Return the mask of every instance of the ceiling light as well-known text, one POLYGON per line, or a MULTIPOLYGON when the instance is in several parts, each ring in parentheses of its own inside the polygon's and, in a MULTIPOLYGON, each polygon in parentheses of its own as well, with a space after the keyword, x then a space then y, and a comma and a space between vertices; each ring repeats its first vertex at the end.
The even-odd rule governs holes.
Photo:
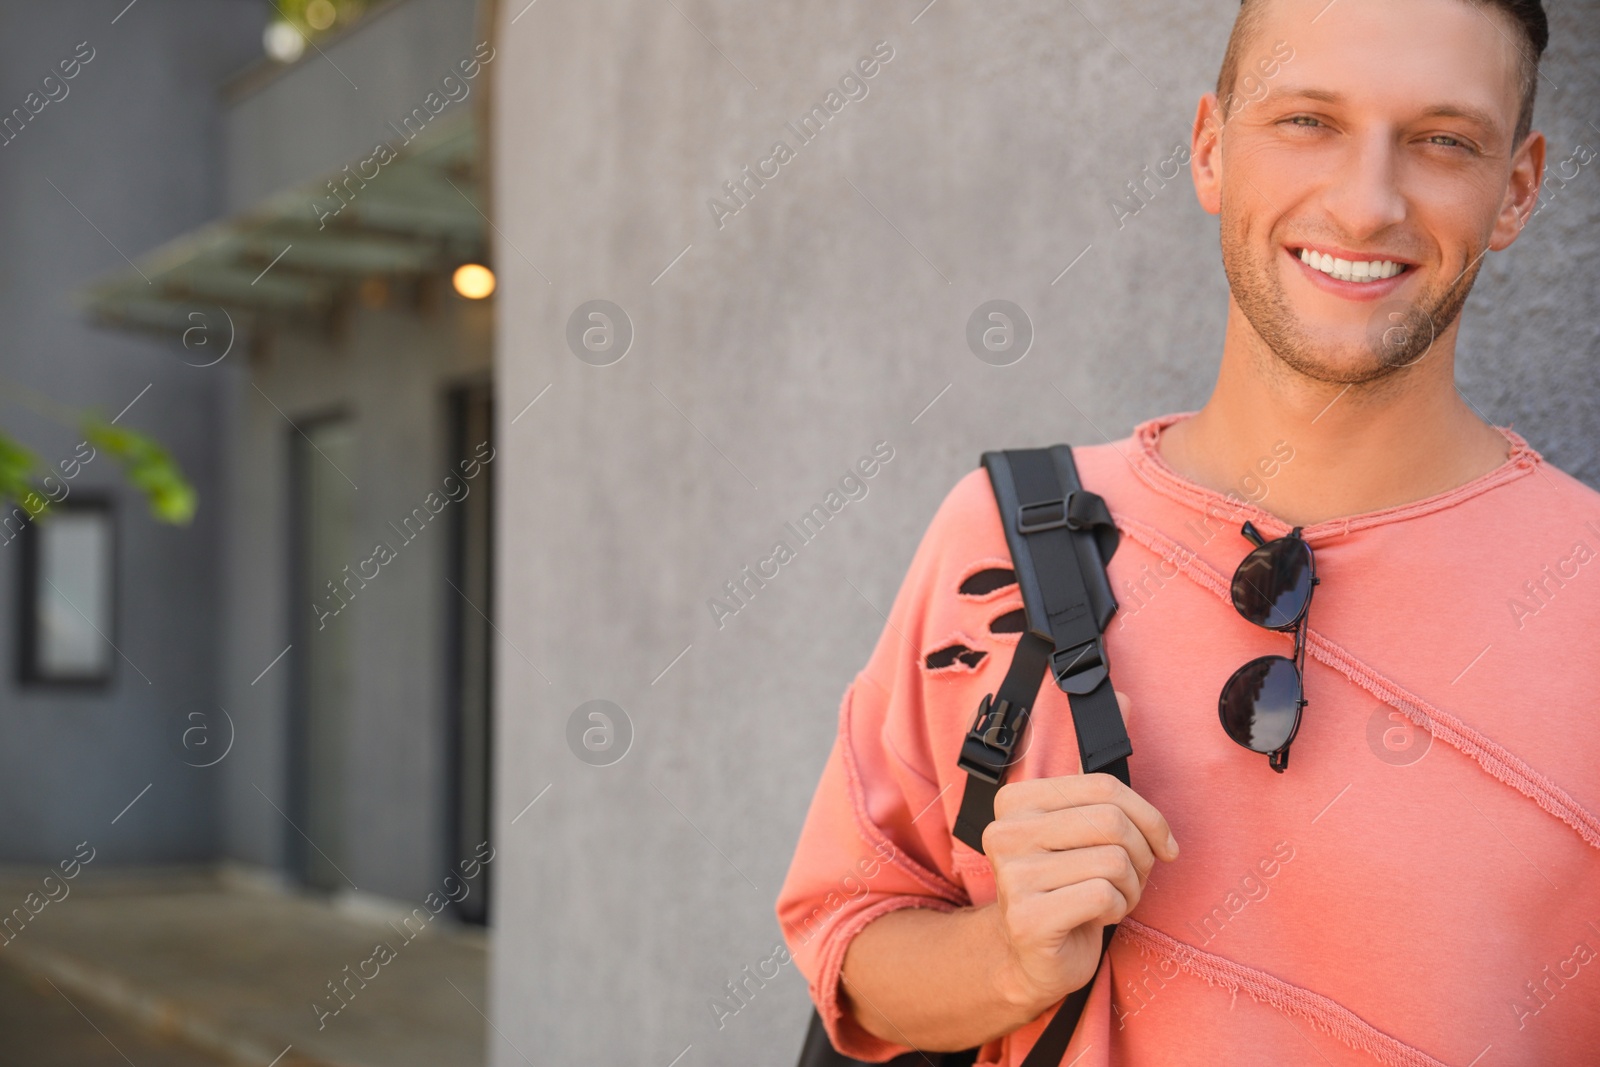
POLYGON ((468 263, 457 268, 453 275, 453 285, 457 293, 468 299, 482 299, 493 293, 496 285, 496 279, 492 270, 480 264, 468 263))

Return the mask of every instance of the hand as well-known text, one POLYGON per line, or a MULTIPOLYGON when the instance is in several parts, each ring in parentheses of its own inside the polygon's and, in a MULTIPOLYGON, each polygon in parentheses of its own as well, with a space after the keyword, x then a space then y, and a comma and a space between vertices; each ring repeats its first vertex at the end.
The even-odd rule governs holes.
MULTIPOLYGON (((1009 951, 997 981, 1007 1000, 1032 1013, 1031 1018, 1092 979, 1101 953, 1103 927, 1118 922, 1136 907, 1156 858, 1175 860, 1179 849, 1163 816, 1154 807, 1111 774, 1076 775, 1009 782, 995 796, 995 819, 983 833, 984 850, 995 874, 997 899, 991 915, 1009 951)), ((1118 691, 1117 698, 1126 719, 1129 699, 1118 691)))

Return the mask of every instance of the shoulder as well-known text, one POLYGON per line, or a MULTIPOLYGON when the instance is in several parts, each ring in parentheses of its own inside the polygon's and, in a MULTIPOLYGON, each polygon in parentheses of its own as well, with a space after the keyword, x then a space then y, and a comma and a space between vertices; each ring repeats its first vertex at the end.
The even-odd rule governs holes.
POLYGON ((937 532, 942 538, 952 541, 968 540, 982 538, 990 526, 1000 532, 998 513, 988 472, 980 464, 959 478, 944 496, 930 525, 930 532, 937 532))
MULTIPOLYGON (((965 549, 984 554, 1005 551, 1005 536, 988 472, 980 464, 959 479, 945 495, 930 524, 926 537, 942 549, 953 550, 957 556, 965 549)), ((1138 480, 1132 464, 1141 444, 1134 435, 1119 440, 1098 444, 1072 446, 1072 453, 1083 487, 1110 500, 1126 497, 1131 484, 1138 480)))
POLYGON ((1501 428, 1513 441, 1512 452, 1504 467, 1483 479, 1496 491, 1467 494, 1473 503, 1471 524, 1526 545, 1549 536, 1564 536, 1581 530, 1587 535, 1600 536, 1600 492, 1550 462, 1513 433, 1501 428))
POLYGON ((1539 456, 1536 469, 1546 477, 1533 481, 1534 487, 1543 489, 1551 505, 1555 508, 1569 510, 1584 517, 1594 517, 1600 513, 1600 492, 1543 458, 1539 456))
POLYGON ((1010 567, 1010 559, 1003 528, 987 471, 980 465, 960 477, 946 493, 923 534, 910 572, 914 583, 926 591, 930 600, 940 599, 940 593, 954 595, 972 574, 987 567, 1010 567))

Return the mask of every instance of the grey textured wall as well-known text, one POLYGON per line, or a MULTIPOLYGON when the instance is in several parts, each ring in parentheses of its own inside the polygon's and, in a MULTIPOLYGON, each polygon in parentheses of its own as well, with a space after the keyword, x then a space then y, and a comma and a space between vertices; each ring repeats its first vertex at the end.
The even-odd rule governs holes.
POLYGON ((140 396, 121 424, 154 434, 169 446, 202 494, 197 522, 183 529, 156 524, 102 453, 70 484, 73 492, 108 491, 117 507, 119 579, 114 683, 104 691, 69 693, 17 687, 15 628, 20 571, 17 544, 0 547, 0 812, 0 860, 56 862, 86 837, 111 861, 194 859, 215 849, 214 777, 182 765, 175 742, 188 710, 211 708, 216 699, 218 545, 223 525, 218 507, 221 378, 179 362, 176 344, 92 329, 70 302, 74 290, 214 215, 221 203, 220 106, 213 87, 258 52, 265 12, 255 5, 194 0, 138 5, 115 21, 122 4, 38 4, 13 1, 0 7, 0 112, 9 115, 83 41, 94 51, 89 63, 0 152, 0 187, 7 204, 0 216, 0 377, 0 424, 52 463, 71 457, 80 435, 36 414, 6 382, 37 390, 71 407, 97 407, 108 418, 140 396), (112 828, 111 820, 148 784, 151 791, 112 828))
MULTIPOLYGON (((988 447, 1120 437, 1142 418, 1203 403, 1220 353, 1226 296, 1214 221, 1196 206, 1186 170, 1119 229, 1112 200, 1186 140, 1197 97, 1213 82, 1235 5, 1225 0, 980 4, 959 0, 752 6, 724 0, 594 0, 580 4, 503 0, 496 69, 496 182, 503 295, 498 344, 504 502, 499 529, 503 650, 499 659, 498 940, 494 956, 495 1064, 521 1063, 516 1047, 553 1062, 666 1064, 692 1044, 682 1064, 786 1063, 797 1049, 808 1003, 792 968, 719 1030, 707 1005, 742 967, 768 957, 778 933, 771 906, 832 735, 840 693, 868 654, 919 537, 941 497, 988 447), (719 629, 706 604, 880 439, 895 456, 817 540, 719 629), (895 58, 720 229, 706 203, 770 149, 879 40, 895 58), (1006 369, 980 363, 964 343, 968 314, 992 297, 1021 304, 1038 332, 1029 356, 1006 369), (600 368, 575 359, 564 337, 573 309, 593 298, 620 304, 633 324, 633 345, 621 361, 600 368), (611 767, 586 766, 568 747, 568 716, 589 699, 614 700, 633 723, 632 750, 611 767)), ((1513 424, 1556 462, 1593 482, 1600 478, 1593 269, 1600 177, 1590 164, 1562 191, 1513 250, 1493 258, 1469 307, 1459 360, 1462 389, 1493 421, 1513 424)), ((1595 3, 1558 4, 1539 113, 1556 163, 1600 135, 1588 122, 1600 77, 1595 3)))

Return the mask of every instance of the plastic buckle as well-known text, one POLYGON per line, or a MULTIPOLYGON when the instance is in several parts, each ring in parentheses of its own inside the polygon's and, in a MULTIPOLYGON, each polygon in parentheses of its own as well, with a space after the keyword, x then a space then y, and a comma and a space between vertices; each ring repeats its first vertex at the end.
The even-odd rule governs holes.
POLYGON ((1051 669, 1059 688, 1069 694, 1086 695, 1099 686, 1109 675, 1103 636, 1098 636, 1093 640, 1069 649, 1053 651, 1051 658, 1051 669))
POLYGON ((1017 512, 1017 528, 1020 533, 1027 534, 1068 526, 1071 498, 1070 493, 1067 498, 1061 498, 1019 505, 1017 512), (1045 509, 1052 509, 1053 513, 1052 517, 1042 517, 1036 520, 1030 520, 1029 515, 1038 513, 1045 509))
POLYGON ((957 765, 970 774, 999 785, 1007 767, 1013 762, 1014 750, 1025 729, 1030 710, 1027 706, 1015 705, 1004 699, 996 700, 994 694, 986 694, 981 700, 973 727, 966 736, 957 765))

